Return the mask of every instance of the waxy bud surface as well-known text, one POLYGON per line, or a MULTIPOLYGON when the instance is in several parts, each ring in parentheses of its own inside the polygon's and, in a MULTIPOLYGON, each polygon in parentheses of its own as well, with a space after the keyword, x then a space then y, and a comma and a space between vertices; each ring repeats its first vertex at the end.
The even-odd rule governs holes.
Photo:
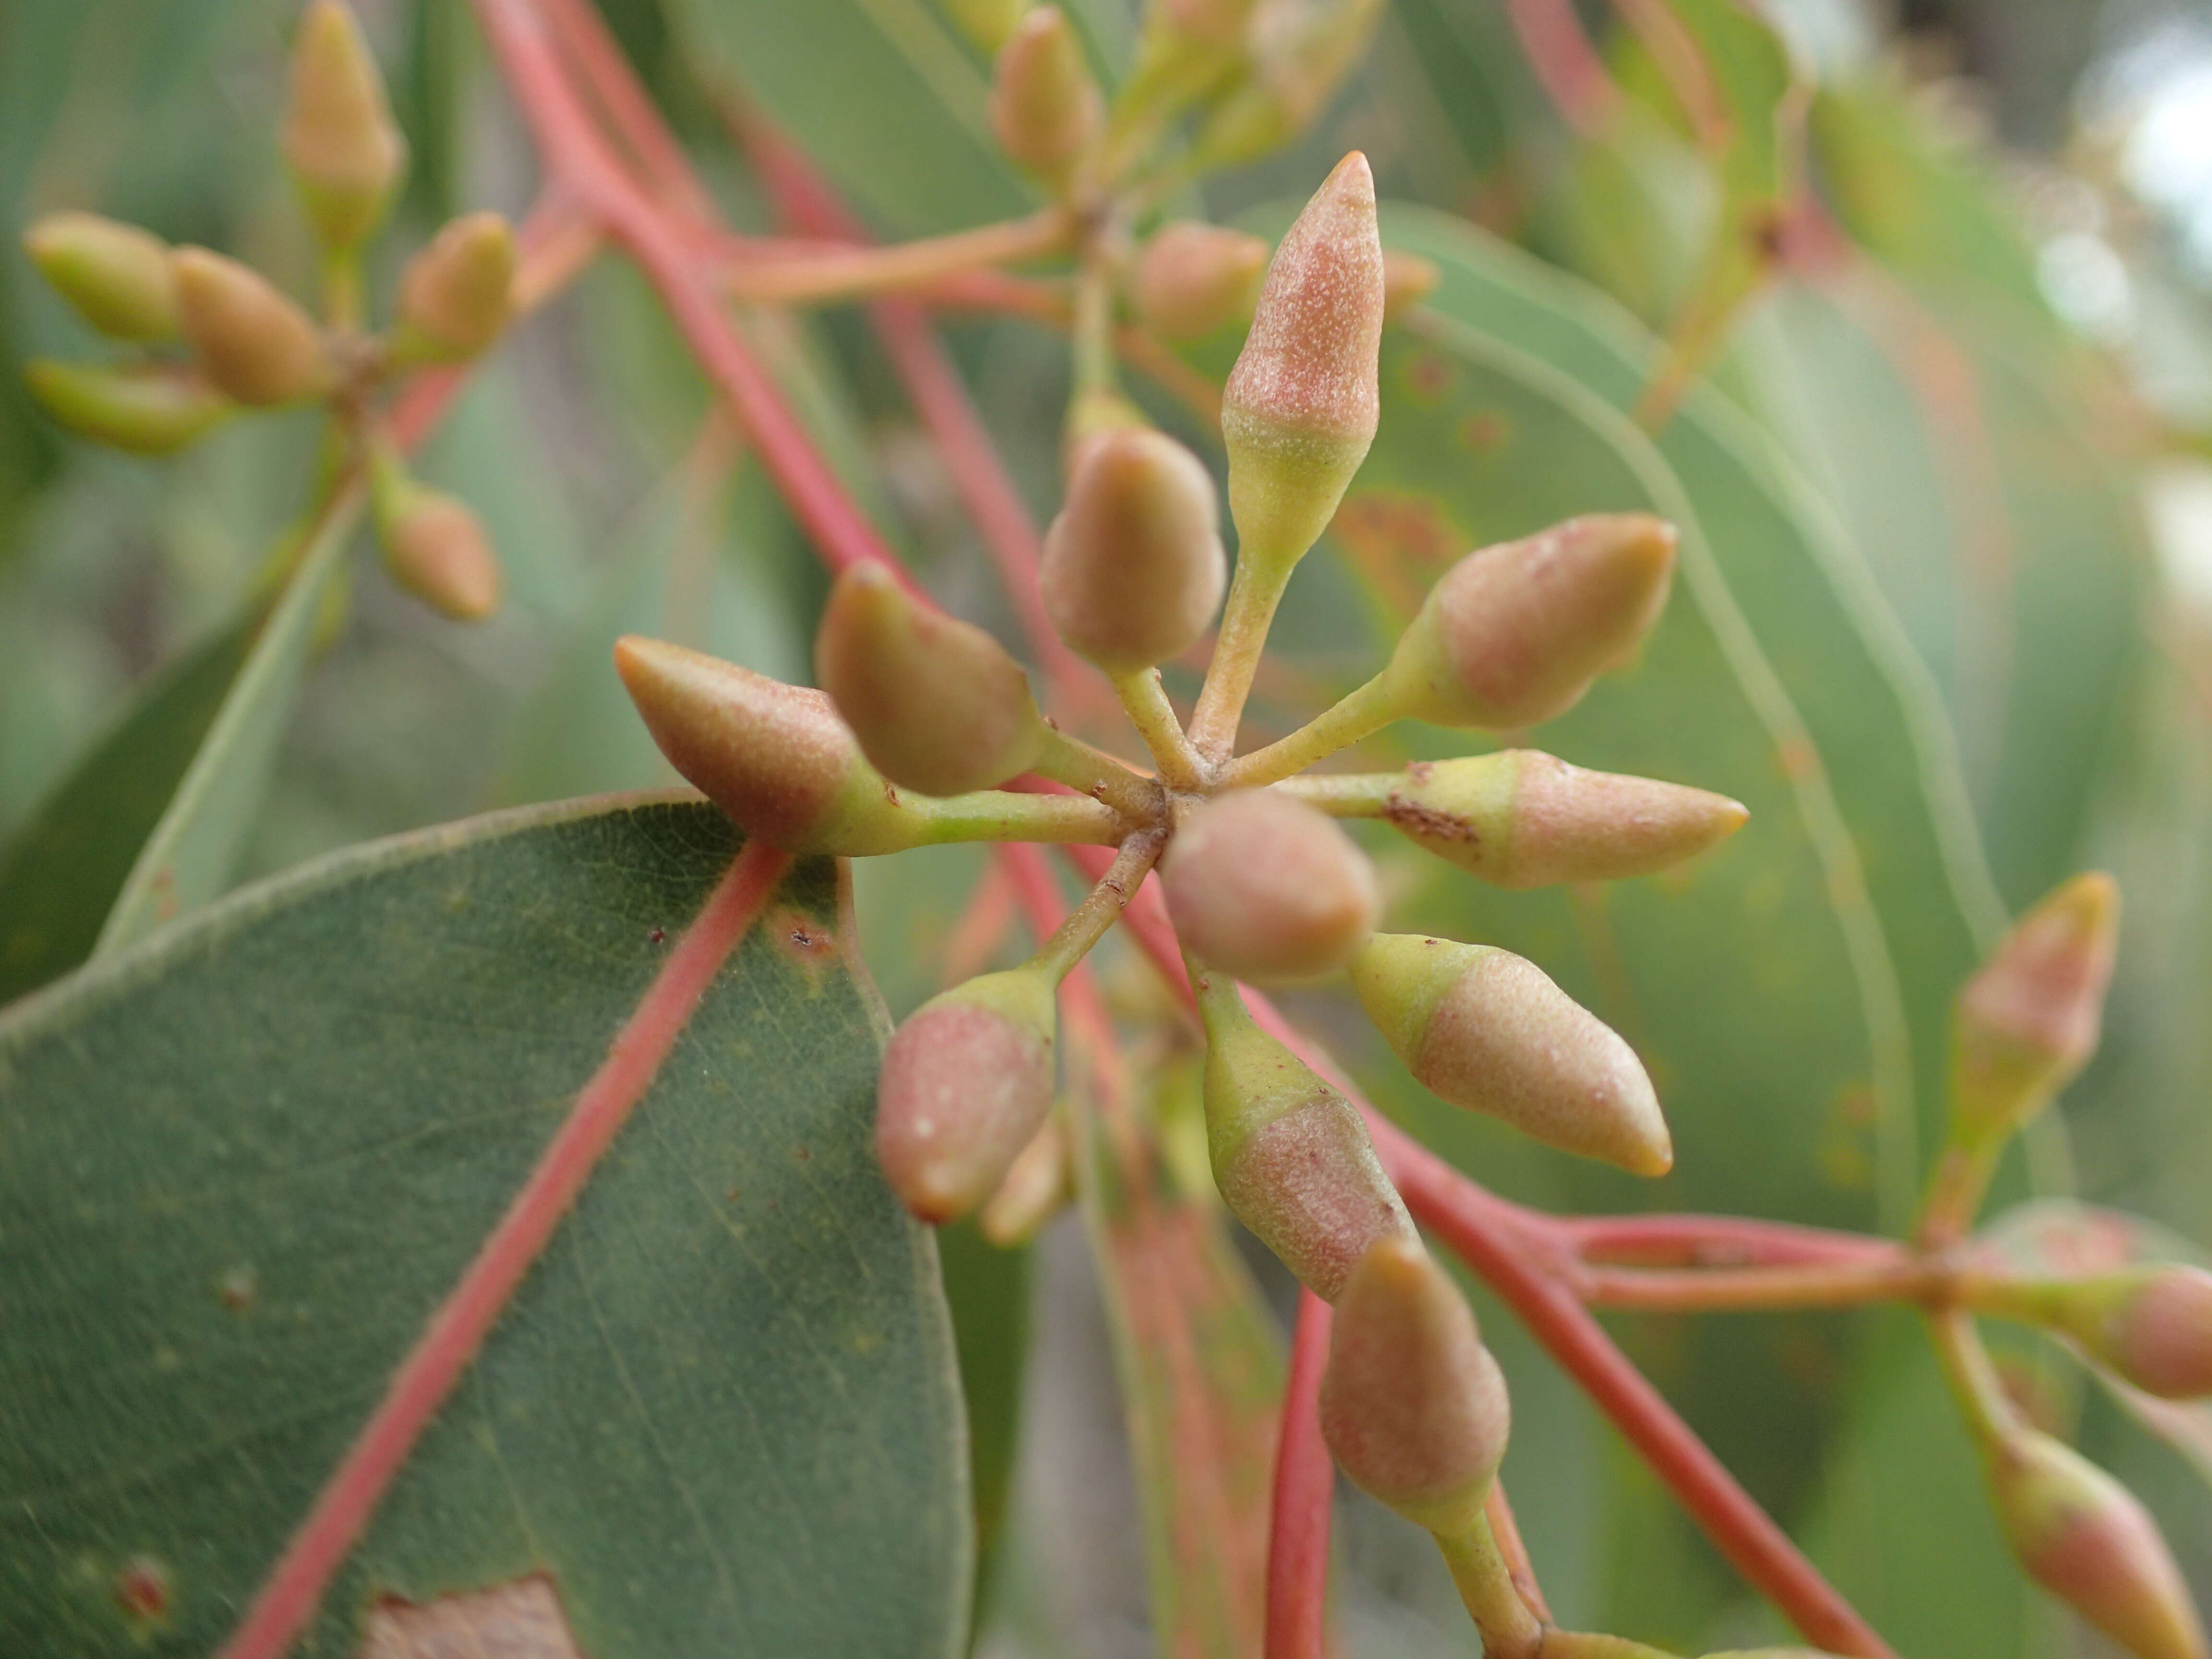
POLYGON ((1528 961, 1505 951, 1419 935, 1376 935, 1351 964, 1353 987, 1370 1018, 1420 1083, 1448 1103, 1494 1116, 1547 1144, 1651 1177, 1665 1174, 1674 1161, 1670 1136, 1648 1075, 1628 1045, 1528 961))
POLYGON ((40 359, 26 365, 26 380, 37 402, 57 422, 83 437, 139 454, 170 454, 196 441, 235 411, 235 405, 196 370, 161 366, 121 368, 40 359))
POLYGON ((283 154, 316 234, 327 248, 344 251, 356 246, 380 221, 404 171, 407 148, 391 115, 381 76, 352 12, 341 0, 311 0, 295 41, 281 142, 283 154))
POLYGON ((2185 1583, 2154 1521, 2124 1486, 2061 1443, 2037 1431, 2023 1431, 2008 1435, 1990 1449, 1990 1472, 1999 1519, 2027 1572, 2139 1659, 2206 1659, 2206 1639, 2185 1583))
POLYGON ((1217 1187, 1231 1212, 1316 1294, 1333 1302, 1355 1266, 1381 1238, 1413 1237, 1411 1219, 1377 1159, 1357 1108, 1280 1042, 1257 1029, 1226 977, 1201 972, 1198 989, 1208 1042, 1203 1081, 1209 1156, 1217 1187))
POLYGON ((2019 920, 1959 994, 1954 1053, 1953 1091, 1958 1128, 1972 1140, 2010 1132, 2031 1117, 2087 1064, 2100 1042, 2102 1009, 2116 954, 2119 897, 2116 883, 2106 873, 2089 872, 2075 877, 2040 901, 2019 920))
POLYGON ((1046 736, 1023 669, 986 631, 919 604, 879 565, 857 565, 842 573, 834 588, 815 643, 817 678, 872 763, 895 784, 931 795, 951 795, 993 786, 1030 767, 1046 736))
POLYGON ((1103 103, 1072 25, 1056 5, 1042 5, 1025 14, 998 54, 988 112, 994 136, 1005 154, 1020 167, 1050 185, 1063 184, 1103 124, 1103 103))
POLYGON ((1085 443, 1061 508, 1045 536, 1040 574, 1044 609, 1055 629, 1073 650, 1110 673, 1124 674, 1170 659, 1196 642, 1219 605, 1227 580, 1227 558, 1219 536, 1218 500, 1212 479, 1197 457, 1173 439, 1149 428, 1122 427, 1085 443))
POLYGON ((877 1149, 886 1178, 908 1211, 925 1221, 940 1224, 963 1216, 990 1197, 1047 1119, 1053 1096, 1056 982, 1049 974, 1032 965, 978 977, 932 999, 899 1026, 885 1049, 878 1084, 877 1149))
POLYGON ((1167 904, 1179 938, 1191 955, 1234 977, 1261 980, 1310 979, 1343 967, 1367 939, 1379 915, 1379 895, 1370 860, 1336 823, 1311 807, 1272 791, 1235 791, 1190 809, 1178 825, 1160 869, 1167 904))
POLYGON ((401 275, 398 319, 402 332, 402 350, 412 348, 433 361, 462 361, 475 356, 496 341, 513 315, 516 252, 513 234, 504 217, 495 213, 478 211, 450 222, 410 260, 401 275))
POLYGON ((1341 1469, 1361 1489, 1407 1518, 1438 1534, 1461 1534, 1475 1524, 1506 1449, 1510 1414, 1505 1379, 1482 1342, 1465 1297, 1415 1237, 1395 1235, 1378 1241, 1356 1265, 1339 1291, 1320 1403, 1321 1431, 1341 1469))
POLYGON ((1252 316, 1269 261, 1270 246, 1260 237, 1200 221, 1173 221, 1153 234, 1139 251, 1130 277, 1130 298, 1139 322, 1171 342, 1197 339, 1252 316))
POLYGON ((2089 1355, 2137 1389, 2163 1399, 2186 1400, 2212 1396, 2212 1273, 2191 1266, 2159 1263, 2079 1279, 1997 1279, 1978 1287, 1973 1304, 1994 1313, 2057 1328, 2076 1340, 2089 1355))
POLYGON ((1385 675, 1401 714, 1445 725, 1510 731, 1560 715, 1579 701, 1598 673, 1625 662, 1652 626, 1664 605, 1675 557, 1676 533, 1671 526, 1646 514, 1612 514, 1580 517, 1517 541, 1494 545, 1466 556, 1439 580, 1401 641, 1385 675))
POLYGON ((626 635, 614 648, 617 670, 657 744, 673 767, 746 830, 784 851, 860 856, 902 849, 924 840, 916 814, 868 763, 825 693, 783 684, 702 653, 659 641, 626 635))
POLYGON ((46 280, 92 327, 112 338, 148 343, 173 340, 179 331, 176 294, 168 244, 139 228, 93 214, 70 211, 46 215, 33 224, 23 238, 24 249, 46 280))
POLYGON ((256 271, 228 258, 203 248, 187 246, 176 249, 172 258, 182 332, 216 386, 240 404, 270 407, 314 397, 331 389, 334 371, 322 337, 309 314, 256 271))
POLYGON ((480 520, 463 501, 447 493, 407 484, 379 499, 378 531, 386 562, 396 583, 441 614, 455 621, 481 621, 496 611, 503 586, 499 562, 480 520))
POLYGON ((1225 385, 1222 422, 1229 462, 1229 503, 1240 538, 1239 558, 1282 572, 1295 563, 1321 535, 1368 451, 1379 420, 1379 346, 1384 296, 1372 177, 1365 156, 1354 151, 1341 161, 1303 210, 1274 252, 1244 347, 1225 385))
POLYGON ((1516 750, 1413 765, 1387 798, 1382 817, 1410 839, 1444 860, 1501 887, 1522 889, 1566 883, 1626 879, 1665 870, 1703 852, 1741 829, 1749 815, 1741 804, 1710 792, 1635 776, 1585 770, 1539 750, 1516 750))

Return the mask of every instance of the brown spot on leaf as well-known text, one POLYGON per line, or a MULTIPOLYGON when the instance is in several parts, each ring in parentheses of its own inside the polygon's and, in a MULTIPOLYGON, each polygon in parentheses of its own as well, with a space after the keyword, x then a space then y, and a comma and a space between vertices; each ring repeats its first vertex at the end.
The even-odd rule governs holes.
POLYGON ((1510 428, 1503 416, 1492 412, 1480 412, 1468 415, 1459 425, 1457 434, 1460 444, 1479 455, 1491 453, 1503 447, 1510 437, 1510 428))
POLYGON ((664 927, 657 926, 649 930, 649 940, 652 944, 658 945, 665 943, 667 937, 666 931, 664 927))
POLYGON ((1432 352, 1423 352, 1413 356, 1405 368, 1405 383, 1413 401, 1422 404, 1433 404, 1443 396, 1450 386, 1452 376, 1450 365, 1442 356, 1432 352))
POLYGON ((1367 489, 1346 499, 1331 523, 1332 535, 1358 572, 1396 616, 1409 617, 1417 611, 1437 577, 1466 550, 1467 538, 1431 497, 1401 492, 1367 489))
POLYGON ((486 1589, 442 1595, 420 1605, 392 1596, 380 1600, 370 1611, 358 1659, 583 1659, 550 1577, 538 1574, 486 1589))
POLYGON ((112 1591, 118 1605, 135 1621, 153 1621, 165 1617, 171 1605, 170 1579, 164 1564, 149 1556, 142 1554, 129 1559, 117 1574, 112 1591))
POLYGON ((216 1293, 224 1306, 233 1311, 242 1312, 250 1308, 256 1297, 258 1288, 256 1275, 251 1267, 240 1266, 228 1270, 217 1280, 216 1293))
POLYGON ((811 979, 817 978, 823 969, 835 962, 840 953, 836 932, 822 925, 815 917, 793 906, 783 906, 767 918, 767 937, 790 961, 805 970, 811 979))

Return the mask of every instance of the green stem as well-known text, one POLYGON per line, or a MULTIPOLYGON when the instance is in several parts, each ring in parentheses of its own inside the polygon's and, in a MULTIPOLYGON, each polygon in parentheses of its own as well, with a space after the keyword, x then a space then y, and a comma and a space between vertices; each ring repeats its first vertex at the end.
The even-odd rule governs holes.
POLYGON ((1062 979, 1096 945, 1123 911, 1166 845, 1166 830, 1156 828, 1139 831, 1125 839, 1115 859, 1084 901, 1066 916, 1037 952, 1034 961, 1050 970, 1056 981, 1062 979))
POLYGON ((1116 391, 1118 384, 1114 335, 1114 292, 1115 263, 1106 245, 1107 236, 1100 233, 1087 241, 1075 281, 1073 326, 1073 373, 1074 400, 1116 391))
POLYGON ((1149 822, 1159 818, 1164 807, 1158 782, 1138 773, 1111 755, 1048 725, 1046 742, 1033 767, 1040 775, 1077 789, 1108 805, 1127 817, 1149 822))
POLYGON ((1333 817, 1346 818, 1375 818, 1387 816, 1390 799, 1406 787, 1407 778, 1405 774, 1306 774, 1281 780, 1271 787, 1306 803, 1333 817))
POLYGON ((1201 787, 1203 767, 1164 691, 1158 668, 1146 668, 1127 675, 1109 676, 1113 690, 1156 763, 1162 779, 1172 788, 1189 793, 1201 787))
POLYGON ((1969 1314, 1954 1308, 1931 1313, 1927 1319, 1930 1337, 1943 1374, 1965 1421, 1984 1447, 2020 1432, 2023 1426, 2020 1413, 2005 1390, 1969 1314))
POLYGON ((1486 1516, 1482 1515, 1464 1534, 1433 1534, 1467 1609, 1481 1634, 1485 1659, 1534 1659, 1545 1644, 1546 1628, 1521 1601, 1486 1516))
POLYGON ((1241 757, 1230 765, 1221 781, 1227 787, 1256 787, 1286 779, 1334 753, 1386 727, 1400 717, 1395 690, 1385 675, 1378 675, 1355 690, 1309 724, 1280 740, 1241 757))
POLYGON ((1004 841, 1053 843, 1118 844, 1129 831, 1126 818, 1110 805, 1087 795, 1025 793, 988 790, 938 799, 908 796, 908 803, 926 812, 927 821, 920 844, 1004 841))
POLYGON ((1923 1250, 1940 1249, 1955 1242, 1971 1228, 1993 1178, 2008 1137, 1998 1133, 1983 1134, 1978 1139, 1963 1144, 1954 1141, 1942 1153, 1929 1182, 1915 1236, 1923 1250))
POLYGON ((1237 733, 1274 615, 1291 572, 1289 562, 1238 558, 1215 648, 1189 728, 1190 738, 1201 759, 1212 767, 1225 765, 1233 751, 1237 733))
POLYGON ((360 329, 363 314, 362 265, 358 249, 333 250, 325 255, 323 269, 324 319, 332 331, 347 334, 360 329))

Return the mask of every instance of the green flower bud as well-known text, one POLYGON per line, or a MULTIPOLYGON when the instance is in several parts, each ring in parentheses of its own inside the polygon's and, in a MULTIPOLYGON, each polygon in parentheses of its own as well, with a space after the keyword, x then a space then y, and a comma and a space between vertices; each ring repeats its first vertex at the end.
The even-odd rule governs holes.
POLYGON ((341 252, 357 246, 380 221, 404 171, 407 148, 392 118, 380 74, 350 9, 339 0, 311 0, 295 40, 281 146, 308 217, 325 247, 341 252))
POLYGON ((1339 826, 1317 811, 1284 794, 1255 790, 1233 792, 1199 805, 1182 817, 1160 869, 1167 904, 1180 939, 1193 956, 1236 978, 1271 981, 1317 978, 1345 965, 1367 939, 1379 915, 1379 897, 1371 864, 1339 826))
POLYGON ((1056 980, 1036 963, 981 976, 933 998, 901 1025, 886 1047, 878 1084, 877 1149, 886 1178, 908 1210, 924 1221, 943 1223, 966 1214, 989 1198, 1048 1117, 1053 1095, 1056 980))
POLYGON ((2007 1435, 1990 1448, 1989 1468, 1995 1504, 2004 1530, 2028 1574, 2139 1659, 2205 1659, 2207 1642, 2185 1582, 2154 1522, 2127 1489, 2063 1443, 2033 1430, 2007 1435))
POLYGON ((2115 960, 2119 897, 2111 876, 2090 872, 2070 879, 2021 916, 1960 994, 1957 1004, 1952 1074, 1954 1120, 1960 1138, 1978 1144, 2018 1129, 2076 1075, 2094 1054, 2100 1041, 2102 1006, 2115 960))
POLYGON ((1567 883, 1620 880, 1660 872, 1694 856, 1735 833, 1749 817, 1741 804, 1707 791, 1633 776, 1583 770, 1540 751, 1516 750, 1433 763, 1417 763, 1395 779, 1327 781, 1341 791, 1347 786, 1388 783, 1379 815, 1418 845, 1497 885, 1522 889, 1567 883))
POLYGON ((1257 0, 1154 0, 1153 9, 1163 21, 1189 40, 1225 49, 1242 46, 1257 0))
POLYGON ((1665 1174, 1673 1164, 1671 1139, 1649 1077, 1628 1045, 1526 960, 1502 950, 1418 935, 1377 934, 1350 965, 1354 988, 1369 1017, 1419 1082, 1447 1103, 1495 1116, 1544 1143, 1651 1177, 1665 1174))
POLYGON ((1673 527, 1646 514, 1582 516, 1526 538, 1482 549, 1462 558, 1440 580, 1401 641, 1384 675, 1400 715, 1444 725, 1510 731, 1553 718, 1579 701, 1598 673, 1624 662, 1650 629, 1664 605, 1674 559, 1676 536, 1673 527))
POLYGON ((1056 5, 1042 5, 1026 13, 998 54, 988 111, 993 132, 1001 149, 1015 164, 1051 186, 1061 186, 1103 126, 1104 103, 1085 60, 1080 42, 1065 15, 1056 5))
POLYGON ((1152 429, 1123 428, 1096 437, 1085 445, 1062 507, 1043 540, 1041 574, 1043 604, 1053 625, 1073 650, 1112 674, 1126 674, 1170 659, 1195 643, 1219 605, 1228 575, 1213 480, 1200 460, 1176 441, 1152 429))
POLYGON ((2090 1356, 2137 1389, 2162 1399, 2187 1400, 2212 1396, 2212 1273, 2185 1265, 2157 1263, 2081 1279, 2021 1279, 1997 1278, 1974 1281, 1969 1300, 1977 1310, 2055 1328, 2074 1339, 2090 1356))
POLYGON ((1274 572, 1287 573, 1320 536, 1369 450, 1379 418, 1379 342, 1384 300, 1372 175, 1365 156, 1355 151, 1346 157, 1311 198, 1274 252, 1244 347, 1224 388, 1223 431, 1229 459, 1229 501, 1240 539, 1239 558, 1274 572))
POLYGON ((168 245, 142 228, 89 213, 70 211, 43 216, 23 236, 24 249, 49 284, 95 330, 113 338, 149 344, 173 339, 179 332, 176 293, 168 245))
POLYGON ((1399 323, 1420 307, 1442 282, 1442 269, 1434 261, 1410 252, 1385 247, 1382 255, 1385 299, 1383 318, 1385 327, 1399 323))
POLYGON ((1384 8, 1382 0, 1274 0, 1261 8, 1251 27, 1251 72, 1221 103, 1197 135, 1194 152, 1207 168, 1242 165, 1278 149, 1310 127, 1362 57, 1384 8))
POLYGON ((35 399, 54 421, 82 437, 135 453, 155 455, 172 453, 198 440, 234 412, 235 406, 197 371, 150 364, 125 369, 41 359, 26 364, 25 379, 35 399))
POLYGON ((1475 1526, 1506 1449, 1511 1412, 1504 1378, 1480 1338, 1473 1313, 1457 1288, 1413 1236, 1388 1236, 1377 1241, 1357 1263, 1338 1295, 1319 1407, 1322 1433, 1340 1468, 1363 1491, 1417 1524, 1439 1534, 1457 1535, 1475 1526))
POLYGON ((1009 40, 1028 8, 1029 0, 946 0, 946 8, 960 31, 979 52, 994 58, 1009 40))
POLYGON ((322 335, 307 313, 257 272, 236 261, 202 247, 177 248, 172 258, 182 332, 215 385, 241 404, 273 407, 323 395, 335 386, 334 369, 322 335))
POLYGON ((1227 976, 1198 970, 1199 1001, 1208 1042, 1203 1083, 1209 1157, 1217 1188, 1230 1211, 1317 1295, 1334 1302, 1349 1273, 1379 1239, 1415 1236, 1401 1200, 1379 1164, 1358 1109, 1279 1042, 1258 1030, 1227 976))
POLYGON ((870 564, 850 567, 836 583, 815 643, 817 678, 871 763, 895 784, 930 794, 948 795, 989 787, 1030 769, 1047 736, 1022 668, 986 631, 916 603, 883 567, 870 564))
POLYGON ((484 620, 497 610, 503 584, 499 562, 479 519, 464 502, 451 495, 404 481, 376 491, 374 505, 379 538, 387 568, 398 586, 451 620, 471 622, 484 620))
POLYGON ((1171 222, 1150 236, 1139 252, 1130 277, 1130 298, 1137 317, 1145 326, 1170 341, 1194 340, 1253 315, 1269 259, 1270 246, 1258 236, 1198 221, 1171 222))
POLYGON ((904 802, 866 760, 825 694, 783 684, 710 656, 662 641, 627 635, 616 644, 616 665, 657 744, 674 767, 747 831, 786 851, 860 856, 902 850, 927 840, 927 814, 904 802))
POLYGON ((452 221, 409 262, 401 276, 398 314, 400 355, 429 361, 459 362, 477 356, 495 342, 513 316, 516 252, 513 234, 505 219, 496 213, 478 211, 452 221))

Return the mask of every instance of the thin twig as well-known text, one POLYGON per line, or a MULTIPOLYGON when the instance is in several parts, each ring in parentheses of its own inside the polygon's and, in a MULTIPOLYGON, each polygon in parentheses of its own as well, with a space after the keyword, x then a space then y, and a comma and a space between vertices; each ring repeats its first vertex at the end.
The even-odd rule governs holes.
POLYGON ((1333 1310, 1310 1290, 1300 1291, 1273 1480, 1267 1575, 1265 1659, 1322 1659, 1326 1644, 1326 1614, 1334 1468, 1319 1427, 1319 1393, 1328 1349, 1333 1310))

